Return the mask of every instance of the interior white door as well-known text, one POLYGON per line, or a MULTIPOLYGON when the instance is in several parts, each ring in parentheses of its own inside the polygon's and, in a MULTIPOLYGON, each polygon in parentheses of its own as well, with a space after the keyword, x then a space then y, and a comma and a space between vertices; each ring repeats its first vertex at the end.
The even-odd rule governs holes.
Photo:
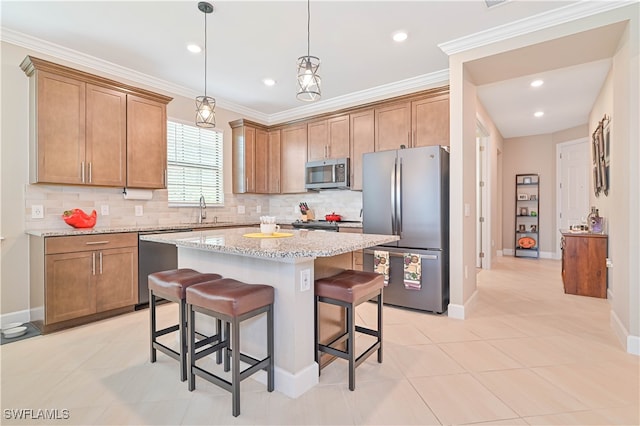
POLYGON ((586 218, 589 212, 589 201, 590 167, 591 163, 588 138, 582 140, 569 142, 558 145, 559 155, 559 196, 558 203, 559 209, 558 213, 559 229, 568 229, 570 225, 586 223, 586 218))

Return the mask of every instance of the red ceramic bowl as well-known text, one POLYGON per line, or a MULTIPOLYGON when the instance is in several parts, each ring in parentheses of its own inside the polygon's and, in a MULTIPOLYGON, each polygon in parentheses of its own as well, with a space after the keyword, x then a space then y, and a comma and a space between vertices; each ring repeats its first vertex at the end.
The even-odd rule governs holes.
POLYGON ((337 214, 333 213, 325 216, 325 220, 335 222, 337 222, 341 220, 341 216, 337 214))

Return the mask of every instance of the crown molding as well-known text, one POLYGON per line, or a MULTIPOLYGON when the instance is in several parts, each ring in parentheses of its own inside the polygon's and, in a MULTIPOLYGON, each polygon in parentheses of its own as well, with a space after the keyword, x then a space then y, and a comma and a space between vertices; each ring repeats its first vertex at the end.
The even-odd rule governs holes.
MULTIPOLYGON (((112 76, 147 86, 168 94, 179 95, 189 98, 194 98, 200 94, 188 88, 133 70, 93 56, 84 54, 79 52, 29 35, 2 27, 0 34, 0 41, 10 43, 40 53, 70 62, 90 69, 100 73, 106 73, 112 76)), ((257 120, 268 121, 269 115, 237 104, 224 99, 216 98, 216 104, 221 108, 252 117, 257 120)))
MULTIPOLYGON (((217 106, 269 125, 356 105, 429 88, 444 83, 448 83, 449 73, 447 69, 368 89, 273 114, 267 114, 235 103, 225 99, 216 98, 217 106)), ((190 89, 113 63, 93 56, 84 54, 62 46, 3 27, 0 33, 0 40, 40 53, 119 78, 150 87, 168 94, 179 95, 189 98, 194 98, 200 94, 190 89)))
POLYGON ((573 21, 637 3, 637 0, 618 0, 600 1, 585 0, 512 22, 446 42, 438 44, 439 48, 449 56, 493 43, 573 21))
POLYGON ((439 71, 414 77, 341 96, 336 97, 322 101, 272 114, 269 117, 268 125, 272 125, 323 113, 337 110, 375 101, 431 88, 444 84, 448 84, 449 78, 449 69, 444 69, 439 71))

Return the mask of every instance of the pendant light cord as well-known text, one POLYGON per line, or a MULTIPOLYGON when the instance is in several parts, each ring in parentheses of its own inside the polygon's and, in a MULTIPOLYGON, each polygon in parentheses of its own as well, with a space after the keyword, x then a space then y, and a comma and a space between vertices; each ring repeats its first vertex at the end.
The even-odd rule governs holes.
POLYGON ((307 20, 308 28, 308 55, 306 56, 310 56, 310 0, 308 0, 307 10, 308 14, 308 22, 307 20))
POLYGON ((204 14, 205 28, 204 52, 204 63, 205 61, 204 72, 205 70, 204 77, 205 83, 204 92, 205 98, 207 95, 207 14, 206 12, 202 14, 204 14))

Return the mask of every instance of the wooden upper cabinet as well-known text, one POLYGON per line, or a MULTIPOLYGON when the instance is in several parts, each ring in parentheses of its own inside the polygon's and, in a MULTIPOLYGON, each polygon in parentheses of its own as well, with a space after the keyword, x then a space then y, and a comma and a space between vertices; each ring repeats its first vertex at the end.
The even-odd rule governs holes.
POLYGON ((30 133, 32 150, 31 155, 31 182, 79 184, 84 183, 85 151, 85 122, 86 84, 79 80, 41 71, 36 78, 31 80, 31 91, 36 100, 31 122, 33 128, 30 133))
POLYGON ((329 142, 327 119, 308 123, 307 127, 308 129, 308 146, 307 161, 314 161, 326 159, 329 142))
POLYGON ((269 137, 268 132, 264 129, 256 129, 255 134, 255 169, 254 178, 255 182, 254 187, 255 188, 254 192, 257 193, 265 194, 269 193, 269 159, 270 155, 269 144, 269 137))
POLYGON ((401 145, 410 146, 411 121, 411 102, 402 102, 375 108, 375 151, 383 151, 387 150, 400 149, 401 145))
POLYGON ((166 104, 148 99, 132 95, 127 95, 127 187, 157 189, 166 187, 167 153, 167 143, 166 104))
POLYGON ((268 131, 268 144, 269 148, 268 159, 268 193, 273 194, 277 194, 281 192, 280 182, 281 176, 281 131, 277 129, 268 131))
POLYGON ((328 154, 327 158, 341 158, 348 157, 350 153, 350 118, 348 114, 328 119, 327 123, 329 139, 328 154))
POLYGON ((374 152, 375 146, 375 141, 374 110, 371 109, 359 112, 350 114, 350 128, 351 150, 350 154, 351 174, 350 181, 352 190, 362 190, 362 155, 370 152, 374 152))
POLYGON ((307 123, 287 126, 281 129, 281 193, 301 193, 306 191, 305 186, 305 164, 307 160, 307 123))
POLYGON ((229 123, 232 129, 232 173, 233 177, 232 186, 233 193, 271 193, 270 184, 271 174, 270 169, 274 160, 272 157, 273 153, 270 145, 271 139, 266 127, 248 120, 240 119, 229 123))
POLYGON ((125 186, 145 188, 164 188, 166 167, 166 105, 172 98, 36 58, 27 55, 20 67, 30 79, 31 112, 30 123, 30 172, 31 182, 109 186, 125 186))
POLYGON ((86 91, 86 176, 86 183, 94 185, 115 186, 125 186, 126 178, 127 119, 127 97, 125 93, 95 85, 87 84, 86 91))
POLYGON ((446 146, 450 145, 449 138, 449 96, 447 94, 414 101, 412 103, 412 146, 417 147, 435 145, 442 145, 446 146))
POLYGON ((330 158, 341 158, 348 157, 350 144, 349 135, 349 114, 308 123, 308 148, 307 161, 315 161, 330 158))

